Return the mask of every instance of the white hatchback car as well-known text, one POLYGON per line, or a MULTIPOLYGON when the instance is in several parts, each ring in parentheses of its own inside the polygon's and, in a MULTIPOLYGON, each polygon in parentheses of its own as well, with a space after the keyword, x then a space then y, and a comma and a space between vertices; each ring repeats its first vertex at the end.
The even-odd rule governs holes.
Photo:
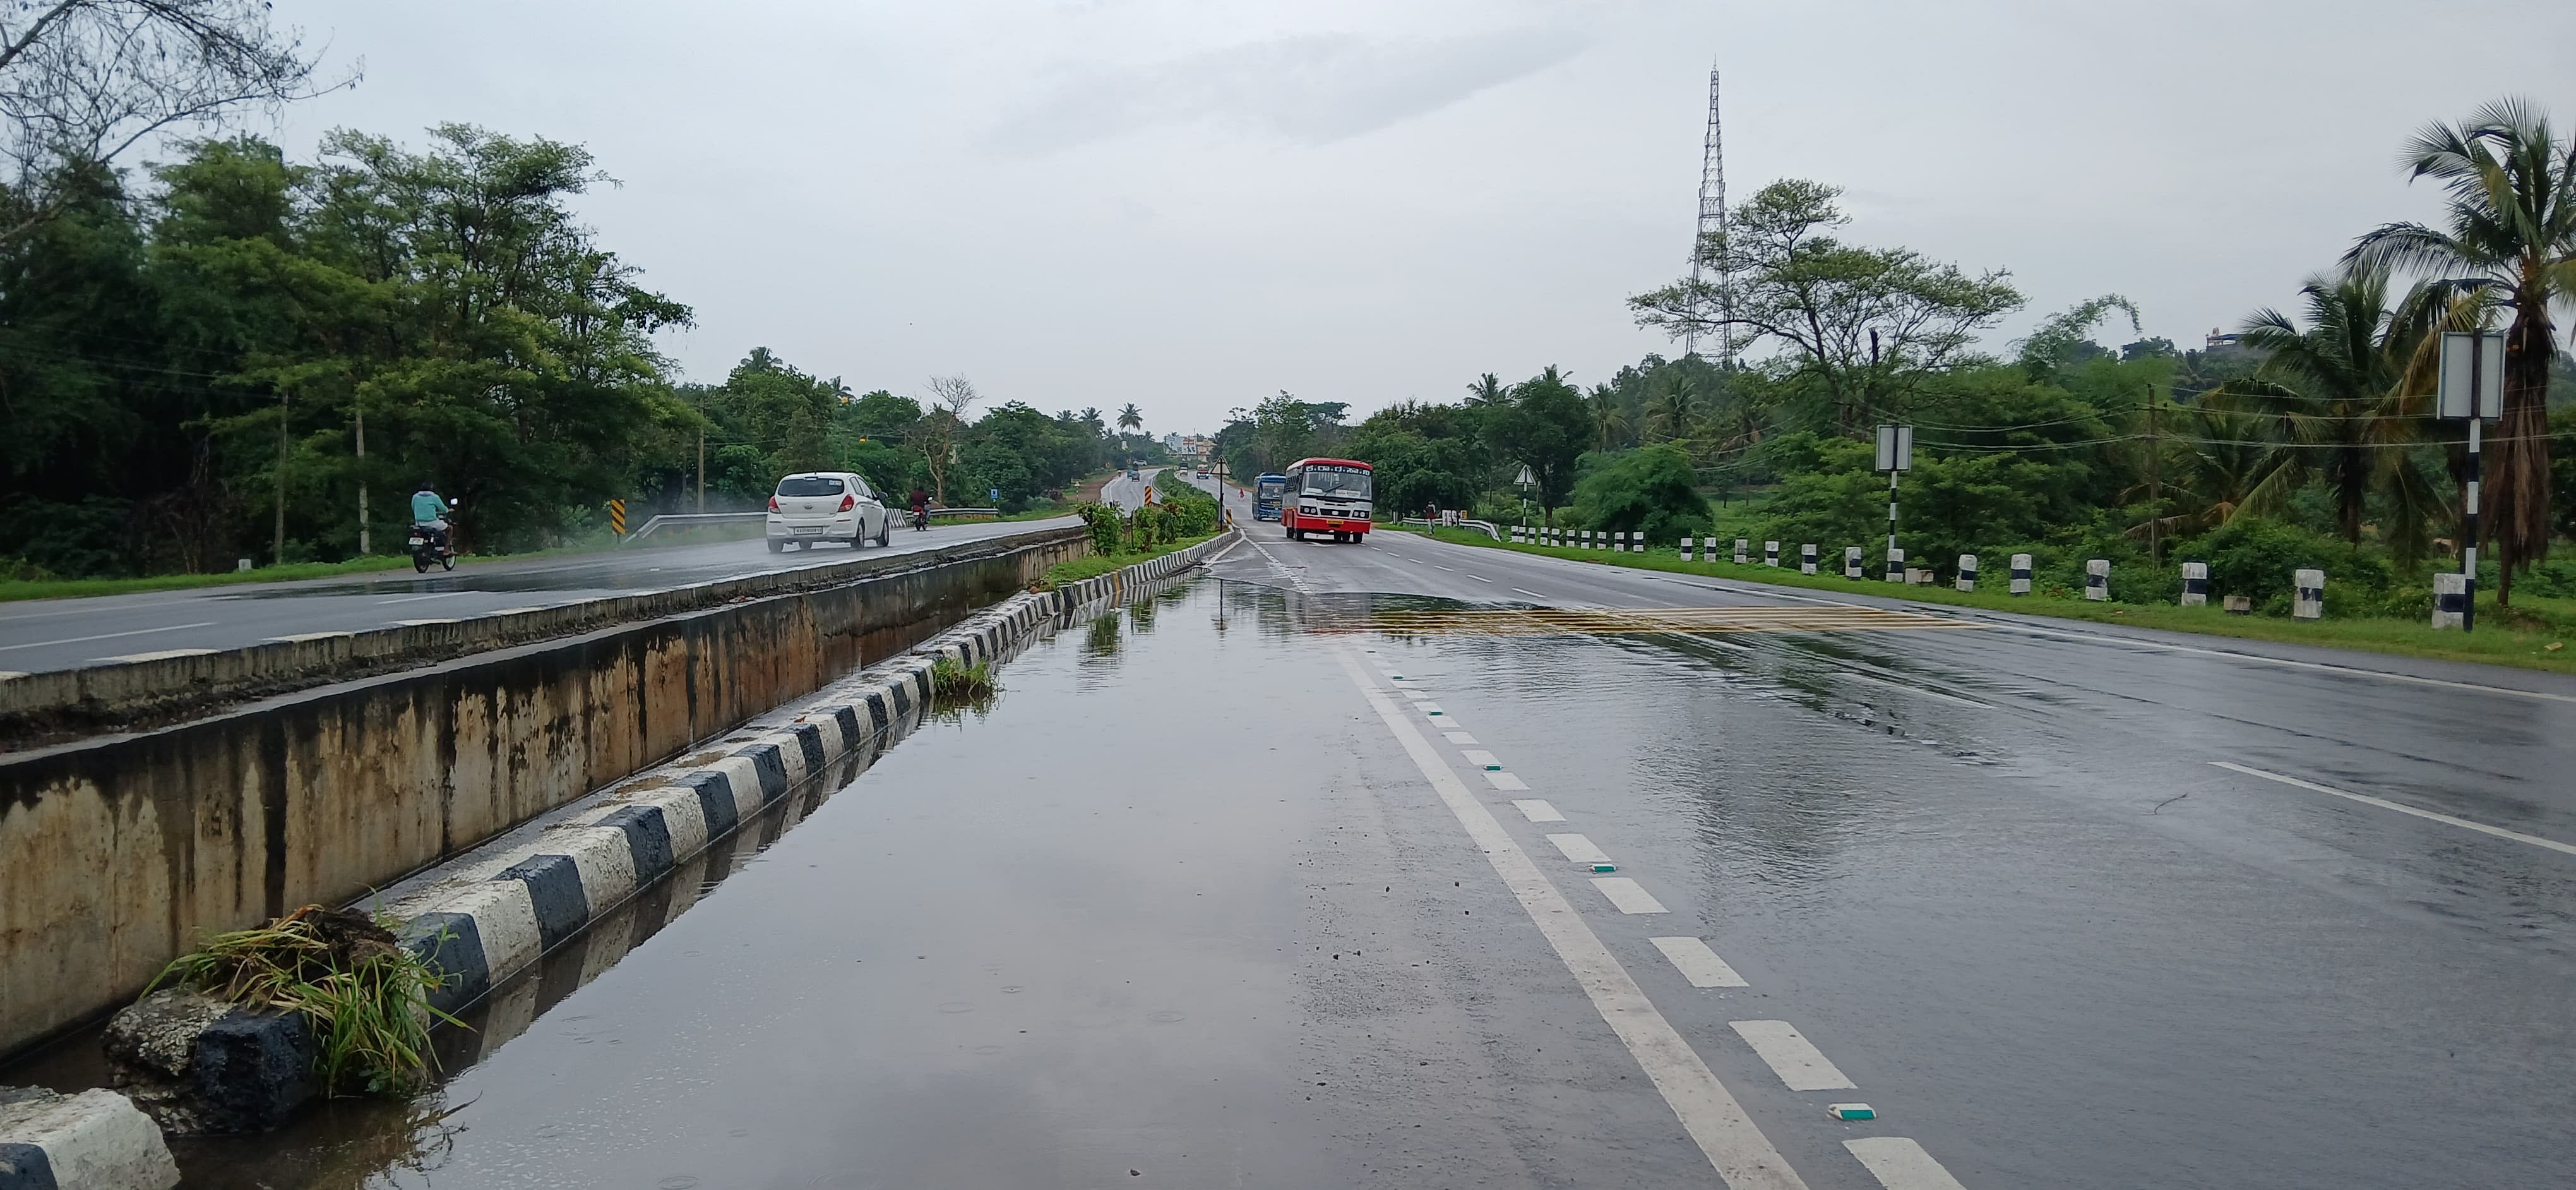
POLYGON ((886 508, 860 475, 843 472, 796 473, 782 478, 768 504, 765 535, 770 552, 782 552, 792 543, 808 548, 821 541, 847 542, 855 549, 868 540, 882 546, 889 543, 891 526, 886 508))

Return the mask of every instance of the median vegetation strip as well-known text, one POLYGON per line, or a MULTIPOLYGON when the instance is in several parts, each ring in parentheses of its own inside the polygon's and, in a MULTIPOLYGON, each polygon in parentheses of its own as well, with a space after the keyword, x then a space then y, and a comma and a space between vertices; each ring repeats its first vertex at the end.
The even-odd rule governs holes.
MULTIPOLYGON (((1983 589, 1986 583, 2002 585, 2004 570, 1996 566, 1973 593, 1931 585, 1891 585, 1876 577, 1856 581, 1822 573, 1810 577, 1795 570, 1796 544, 1783 543, 1783 566, 1679 560, 1677 542, 1642 553, 1516 545, 1464 530, 1432 529, 1428 534, 1441 541, 1636 569, 1933 604, 2249 639, 2329 646, 2435 659, 2491 663, 2559 673, 2576 673, 2576 651, 2564 643, 2576 637, 2576 599, 2545 598, 2519 592, 2512 608, 2498 609, 2481 597, 2478 629, 2472 633, 2432 629, 2428 622, 2370 615, 2299 620, 2263 615, 2231 615, 2217 608, 2087 600, 2046 590, 2020 597, 1983 589)), ((2110 590, 2119 592, 2121 575, 2114 573, 2110 590)), ((1839 547, 1826 556, 1838 565, 1839 547)))

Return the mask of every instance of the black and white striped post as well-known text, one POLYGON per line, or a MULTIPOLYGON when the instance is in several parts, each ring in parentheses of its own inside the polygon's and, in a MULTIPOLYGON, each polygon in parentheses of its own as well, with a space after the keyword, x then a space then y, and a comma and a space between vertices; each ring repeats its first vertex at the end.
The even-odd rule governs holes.
POLYGON ((1630 534, 1625 531, 1618 531, 1613 533, 1614 543, 1614 552, 1630 552, 1629 540, 1630 534))
POLYGON ((2030 594, 2032 587, 2032 556, 2026 553, 2012 554, 2009 560, 2009 576, 2008 589, 2010 594, 2017 596, 2030 594))
POLYGON ((2086 562, 2085 599, 2093 601, 2107 601, 2109 597, 2107 584, 2111 563, 2106 559, 2091 559, 2086 562))
POLYGON ((1765 558, 1764 564, 1769 567, 1775 567, 1779 566, 1780 544, 1777 540, 1764 542, 1765 558))
POLYGON ((2437 374, 2437 415, 2443 419, 2468 421, 2467 455, 2461 573, 2464 579, 2459 625, 2465 633, 2474 629, 2474 606, 2480 526, 2482 422, 2501 417, 2505 337, 2482 330, 2442 333, 2437 374))
POLYGON ((1748 539, 1739 538, 1734 541, 1733 561, 1737 565, 1744 565, 1748 563, 1750 543, 1748 539))
POLYGON ((1977 557, 1973 554, 1963 554, 1959 556, 1957 577, 1955 581, 1956 590, 1963 592, 1974 592, 1977 573, 1977 557))
POLYGON ((2182 606, 2206 606, 2209 584, 2206 562, 2186 562, 2182 564, 2183 586, 2180 602, 2182 606))
POLYGON ((1902 472, 1910 470, 1913 426, 1888 424, 1877 426, 1875 469, 1889 475, 1888 533, 1887 538, 1887 582, 1904 582, 1903 554, 1898 545, 1898 480, 1902 472))
POLYGON ((1818 547, 1813 543, 1802 543, 1801 548, 1801 573, 1808 576, 1816 575, 1818 568, 1818 547))
POLYGON ((1715 562, 1717 555, 1718 539, 1711 537, 1703 537, 1701 540, 1700 555, 1703 562, 1715 562))
POLYGON ((2294 619, 2321 619, 2324 595, 2325 574, 2321 569, 2303 568, 2294 571, 2294 619))
POLYGON ((1845 552, 1845 577, 1856 582, 1862 578, 1862 546, 1849 546, 1845 552))
POLYGON ((1693 561, 1693 537, 1686 535, 1680 539, 1679 548, 1679 558, 1684 562, 1693 561))

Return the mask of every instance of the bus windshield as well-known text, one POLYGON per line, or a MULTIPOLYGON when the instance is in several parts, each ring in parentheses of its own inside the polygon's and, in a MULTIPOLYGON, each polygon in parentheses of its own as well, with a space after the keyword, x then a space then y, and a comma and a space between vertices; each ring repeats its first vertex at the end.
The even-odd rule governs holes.
POLYGON ((1285 492, 1286 481, 1284 476, 1276 475, 1263 475, 1256 480, 1256 495, 1264 497, 1275 497, 1285 492))
POLYGON ((1372 472, 1364 469, 1323 466, 1309 466, 1303 469, 1302 495, 1320 495, 1366 500, 1372 496, 1372 472))

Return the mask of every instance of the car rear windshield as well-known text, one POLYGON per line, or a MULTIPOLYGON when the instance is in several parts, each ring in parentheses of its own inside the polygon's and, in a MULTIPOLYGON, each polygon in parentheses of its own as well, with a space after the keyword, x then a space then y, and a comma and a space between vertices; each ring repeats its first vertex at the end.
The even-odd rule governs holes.
POLYGON ((839 495, 844 493, 844 481, 834 477, 810 477, 791 477, 781 480, 775 495, 786 497, 809 497, 839 495))

